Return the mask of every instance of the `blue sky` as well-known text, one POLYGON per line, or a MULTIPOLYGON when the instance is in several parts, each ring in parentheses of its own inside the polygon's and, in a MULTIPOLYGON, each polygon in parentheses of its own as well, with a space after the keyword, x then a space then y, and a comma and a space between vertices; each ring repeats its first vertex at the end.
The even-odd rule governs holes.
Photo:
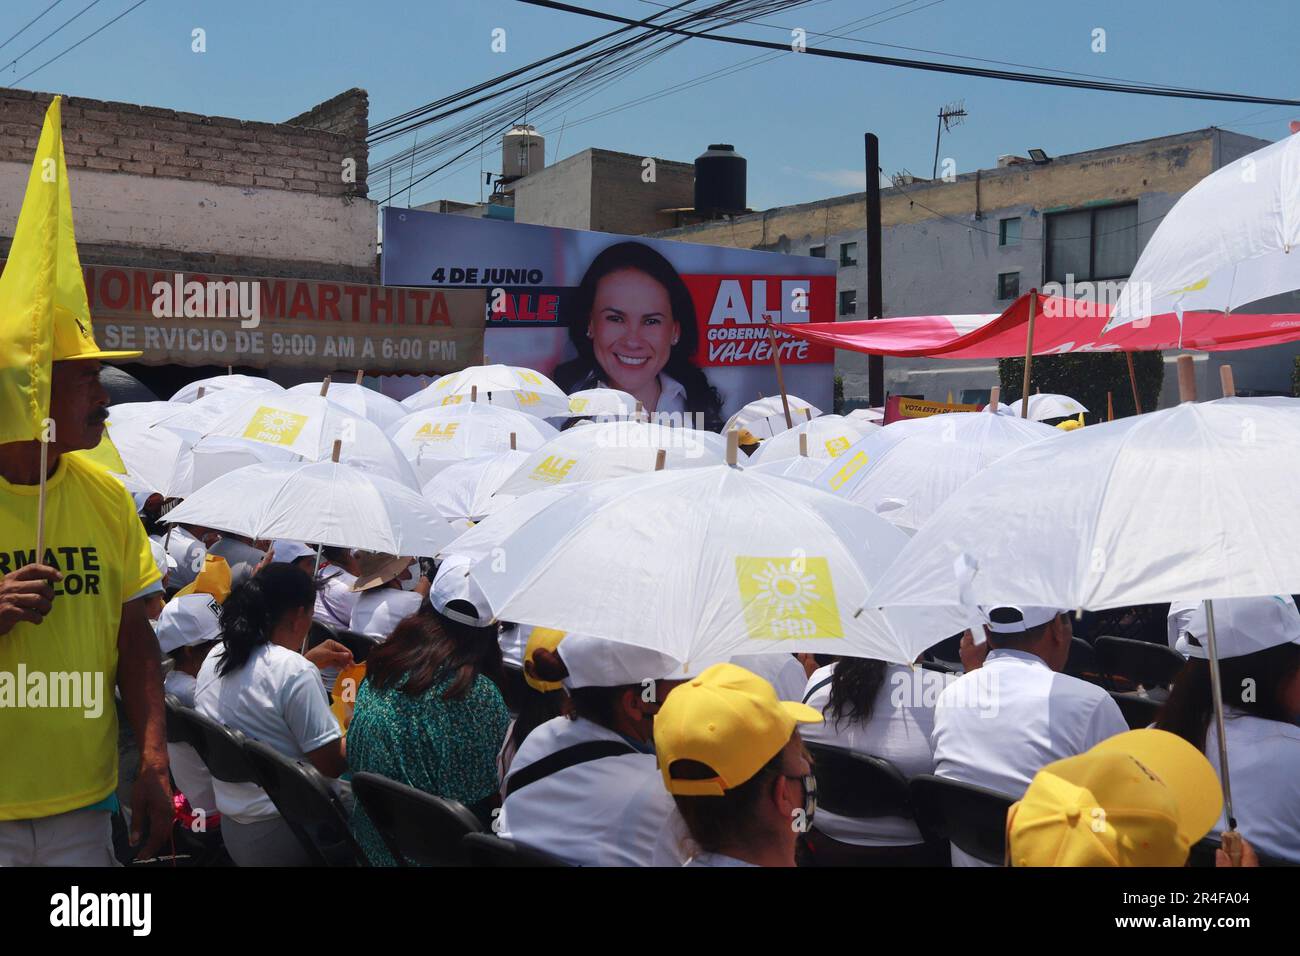
MULTIPOLYGON (((1300 109, 1177 100, 1019 85, 788 54, 687 90, 584 122, 589 115, 752 58, 758 51, 693 40, 562 115, 538 121, 547 138, 548 163, 592 146, 689 162, 711 142, 732 142, 749 161, 749 203, 754 209, 813 200, 862 188, 862 132, 872 129, 881 137, 883 168, 928 175, 933 161, 936 112, 943 103, 963 98, 970 117, 944 139, 941 157, 953 157, 958 173, 993 166, 998 155, 1038 146, 1055 155, 1218 124, 1270 140, 1282 137, 1300 109)), ((150 0, 98 35, 19 83, 22 76, 130 6, 136 0, 100 0, 85 14, 13 65, 10 61, 90 2, 64 1, 0 52, 0 84, 250 119, 279 122, 353 85, 369 90, 372 121, 383 119, 607 31, 612 25, 504 0, 369 0, 150 0), (191 30, 206 30, 207 52, 191 52, 191 30), (505 29, 506 52, 492 52, 492 30, 505 29)), ((793 26, 809 31, 809 45, 933 59, 930 55, 811 35, 820 30, 872 41, 1128 79, 1273 96, 1294 96, 1294 0, 1172 0, 910 0, 822 0, 761 19, 778 27, 730 28, 730 32, 787 43, 793 26), (1091 51, 1096 28, 1105 30, 1105 53, 1091 51)), ((478 200, 481 178, 476 154, 463 168, 434 176, 414 191, 414 203, 443 198, 478 200)), ((0 7, 0 43, 49 4, 51 0, 4 0, 0 7)), ((659 8, 645 0, 586 0, 582 5, 643 18, 659 8)), ((371 197, 383 198, 387 183, 371 182, 371 197)), ((489 151, 485 168, 498 169, 500 159, 489 151)), ((372 154, 372 162, 395 148, 389 145, 372 154)))

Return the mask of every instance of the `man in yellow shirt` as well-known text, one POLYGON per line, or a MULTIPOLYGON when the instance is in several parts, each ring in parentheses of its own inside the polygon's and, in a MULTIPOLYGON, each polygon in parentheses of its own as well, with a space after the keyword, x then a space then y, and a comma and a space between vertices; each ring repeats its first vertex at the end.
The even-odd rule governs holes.
POLYGON ((118 721, 112 690, 117 687, 142 756, 132 795, 131 840, 142 859, 153 855, 170 837, 173 812, 168 774, 160 651, 146 614, 146 598, 161 587, 148 540, 126 488, 97 466, 70 452, 97 446, 104 432, 108 395, 99 382, 100 358, 131 358, 139 353, 104 353, 84 339, 82 348, 62 348, 56 339, 50 401, 53 428, 48 454, 44 555, 35 554, 40 457, 39 441, 0 444, 0 865, 114 865, 110 815, 116 810, 118 721))

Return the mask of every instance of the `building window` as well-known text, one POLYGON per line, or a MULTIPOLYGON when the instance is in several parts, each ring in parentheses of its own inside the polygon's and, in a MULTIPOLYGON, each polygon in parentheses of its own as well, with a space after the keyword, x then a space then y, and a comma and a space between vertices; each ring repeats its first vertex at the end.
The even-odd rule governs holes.
POLYGON ((843 290, 839 292, 839 307, 838 314, 842 316, 856 314, 856 290, 843 290))
POLYGON ((845 267, 857 265, 857 258, 856 256, 857 242, 849 242, 840 244, 839 265, 845 267))
POLYGON ((824 245, 810 247, 808 255, 817 258, 826 258, 826 247, 824 245))
POLYGON ((1021 217, 1001 219, 999 223, 999 246, 1018 245, 1021 240, 1021 217))
POLYGON ((1046 217, 1047 244, 1046 255, 1046 281, 1065 283, 1071 274, 1075 282, 1121 279, 1129 276, 1138 258, 1137 203, 1130 203, 1051 214, 1046 217))
POLYGON ((1020 272, 1016 272, 1002 273, 998 275, 998 299, 1003 300, 1008 300, 1017 298, 1020 294, 1019 289, 1020 272))

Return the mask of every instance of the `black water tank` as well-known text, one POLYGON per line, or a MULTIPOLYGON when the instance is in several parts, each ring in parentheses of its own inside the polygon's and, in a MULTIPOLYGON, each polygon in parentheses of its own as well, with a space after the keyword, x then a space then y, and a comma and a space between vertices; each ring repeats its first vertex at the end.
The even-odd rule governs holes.
POLYGON ((734 146, 727 144, 711 144, 706 152, 695 160, 694 204, 696 213, 712 216, 743 212, 746 208, 746 160, 735 152, 734 146))

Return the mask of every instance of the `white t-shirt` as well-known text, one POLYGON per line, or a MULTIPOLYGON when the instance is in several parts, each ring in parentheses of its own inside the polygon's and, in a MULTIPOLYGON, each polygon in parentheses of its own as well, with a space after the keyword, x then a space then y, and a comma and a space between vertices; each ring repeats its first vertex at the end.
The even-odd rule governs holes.
MULTIPOLYGON (((938 698, 932 740, 936 774, 976 785, 1020 799, 1036 772, 1050 762, 1083 753, 1099 742, 1129 729, 1116 703, 1103 688, 1065 674, 1053 672, 1039 656, 1019 650, 992 649, 982 667, 953 681, 938 698)), ((953 865, 985 865, 966 855, 953 847, 953 865)))
MULTIPOLYGON (((1294 864, 1300 864, 1300 728, 1292 724, 1250 716, 1229 708, 1224 716, 1234 814, 1241 834, 1257 851, 1294 864)), ((1220 771, 1218 736, 1212 720, 1206 738, 1206 754, 1216 771, 1220 771)), ((1227 827, 1226 816, 1221 816, 1213 832, 1217 836, 1227 827)))
POLYGON ((169 570, 167 581, 169 590, 177 590, 193 582, 203 567, 207 550, 203 544, 181 527, 175 525, 163 539, 168 555, 176 561, 176 567, 169 570))
POLYGON ((423 596, 415 592, 388 587, 377 587, 359 593, 352 609, 348 630, 383 640, 387 639, 400 621, 418 611, 423 601, 423 596))
POLYGON ((788 701, 801 701, 807 682, 807 674, 803 665, 790 653, 769 654, 738 655, 730 658, 730 663, 742 667, 763 678, 774 686, 779 700, 788 701))
MULTIPOLYGON (((246 664, 236 672, 219 678, 216 669, 225 654, 224 646, 217 646, 204 661, 197 680, 196 709, 202 714, 254 738, 293 759, 304 759, 305 755, 342 736, 340 728, 330 710, 317 667, 294 651, 269 643, 256 649, 246 664)), ((277 816, 274 804, 262 789, 253 783, 234 784, 212 780, 218 811, 242 824, 277 816)))
POLYGON ((320 587, 317 591, 313 619, 338 630, 349 628, 353 611, 360 593, 350 590, 357 578, 343 569, 335 566, 329 566, 321 570, 319 577, 320 587))
MULTIPOLYGON (((934 728, 934 709, 938 696, 957 676, 894 663, 886 667, 885 678, 875 698, 869 719, 864 722, 847 718, 837 721, 828 709, 831 688, 827 680, 834 674, 835 663, 817 670, 808 681, 808 691, 823 683, 804 702, 825 714, 825 722, 800 726, 800 735, 806 742, 830 745, 889 760, 906 778, 934 772, 934 759, 930 738, 934 728)), ((855 819, 839 816, 818 808, 813 821, 815 828, 835 840, 862 846, 908 846, 924 842, 915 821, 901 817, 855 819)))
MULTIPOLYGON (((501 811, 499 835, 552 854, 575 866, 678 866, 685 862, 686 827, 663 783, 654 754, 634 753, 595 759, 552 774, 523 787, 506 798, 501 811)), ((556 751, 590 741, 627 742, 621 735, 583 718, 556 717, 532 730, 511 762, 512 775, 556 751)))

